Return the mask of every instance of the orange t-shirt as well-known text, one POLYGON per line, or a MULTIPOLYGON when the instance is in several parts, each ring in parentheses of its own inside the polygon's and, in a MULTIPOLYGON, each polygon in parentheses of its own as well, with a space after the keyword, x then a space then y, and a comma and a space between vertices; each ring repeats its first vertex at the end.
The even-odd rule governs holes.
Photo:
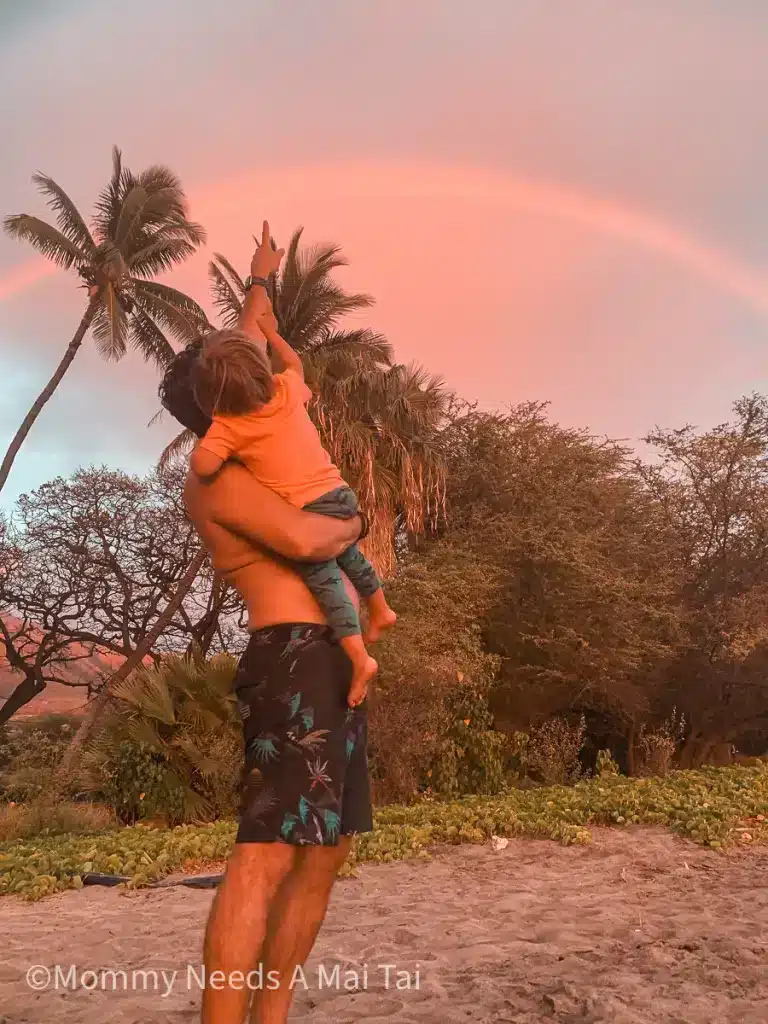
POLYGON ((225 460, 234 454, 266 486, 273 490, 294 506, 300 507, 345 484, 340 472, 324 448, 306 407, 313 394, 298 373, 289 369, 273 376, 275 392, 270 401, 256 411, 238 416, 215 416, 209 430, 199 443, 201 447, 225 460))

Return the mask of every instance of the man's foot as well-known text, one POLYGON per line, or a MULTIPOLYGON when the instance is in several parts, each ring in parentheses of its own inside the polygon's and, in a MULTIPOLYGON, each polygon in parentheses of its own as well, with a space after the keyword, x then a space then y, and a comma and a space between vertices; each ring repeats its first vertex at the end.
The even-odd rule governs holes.
POLYGON ((353 708, 358 707, 366 699, 369 683, 378 671, 378 663, 371 657, 367 655, 363 661, 353 665, 353 674, 348 693, 348 707, 353 708))

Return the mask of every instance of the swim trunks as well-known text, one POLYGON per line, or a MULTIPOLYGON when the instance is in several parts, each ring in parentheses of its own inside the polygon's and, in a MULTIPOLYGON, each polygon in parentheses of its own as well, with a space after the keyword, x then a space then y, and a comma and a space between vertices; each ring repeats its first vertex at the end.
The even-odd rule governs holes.
POLYGON ((354 710, 346 706, 352 665, 325 625, 297 623, 269 627, 253 632, 236 671, 234 690, 243 724, 245 751, 238 843, 281 842, 297 845, 337 845, 340 836, 370 831, 373 825, 367 757, 367 717, 364 704, 354 710))

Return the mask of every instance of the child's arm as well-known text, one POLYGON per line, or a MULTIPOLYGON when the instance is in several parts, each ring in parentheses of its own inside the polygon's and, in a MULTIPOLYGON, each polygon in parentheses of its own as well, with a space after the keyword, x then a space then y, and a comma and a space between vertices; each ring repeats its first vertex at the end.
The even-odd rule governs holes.
POLYGON ((254 344, 260 346, 266 353, 267 345, 267 340, 260 326, 259 321, 266 311, 271 309, 268 296, 264 288, 260 286, 253 286, 246 294, 236 328, 246 335, 254 344))
POLYGON ((209 479, 217 474, 223 464, 240 448, 240 440, 229 424, 220 417, 215 417, 206 435, 197 442, 190 458, 190 466, 195 475, 204 480, 209 479))
POLYGON ((224 464, 225 460, 212 452, 198 446, 196 446, 192 453, 190 460, 190 464, 193 471, 200 479, 207 479, 215 476, 224 464))
POLYGON ((257 321, 258 325, 271 348, 273 354, 282 366, 282 371, 291 369, 304 381, 304 375, 303 364, 301 358, 292 348, 289 343, 278 334, 277 321, 271 309, 259 317, 257 321))
POLYGON ((266 341, 257 321, 262 314, 272 308, 265 285, 268 278, 278 271, 284 253, 284 249, 273 249, 268 222, 263 222, 261 243, 256 240, 256 249, 252 258, 250 271, 251 285, 245 295, 237 327, 258 345, 266 349, 266 341))

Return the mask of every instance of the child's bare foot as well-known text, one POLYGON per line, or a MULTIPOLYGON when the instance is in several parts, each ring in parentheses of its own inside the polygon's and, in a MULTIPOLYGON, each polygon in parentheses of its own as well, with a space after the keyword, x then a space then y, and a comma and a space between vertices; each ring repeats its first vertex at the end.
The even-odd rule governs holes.
POLYGON ((381 638, 382 634, 394 626, 397 620, 397 615, 392 609, 388 607, 385 614, 379 615, 369 614, 368 623, 365 638, 366 642, 373 643, 377 641, 381 638))
POLYGON ((366 656, 365 660, 362 664, 353 666, 353 675, 348 694, 348 704, 351 709, 358 706, 366 699, 368 688, 368 684, 378 671, 378 664, 372 657, 366 656))
POLYGON ((380 639, 383 633, 394 626, 397 619, 397 615, 388 604, 382 588, 381 587, 367 600, 368 623, 364 641, 372 643, 380 639))
POLYGON ((348 707, 355 707, 362 703, 367 694, 368 684, 378 671, 377 662, 368 654, 361 634, 357 634, 341 638, 340 644, 352 663, 352 677, 348 693, 348 707))

